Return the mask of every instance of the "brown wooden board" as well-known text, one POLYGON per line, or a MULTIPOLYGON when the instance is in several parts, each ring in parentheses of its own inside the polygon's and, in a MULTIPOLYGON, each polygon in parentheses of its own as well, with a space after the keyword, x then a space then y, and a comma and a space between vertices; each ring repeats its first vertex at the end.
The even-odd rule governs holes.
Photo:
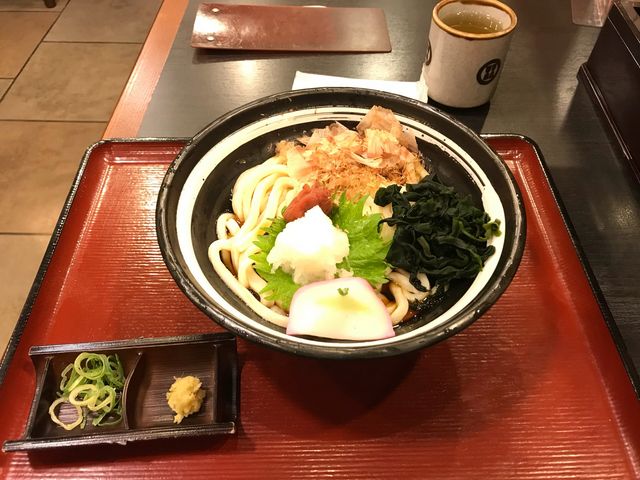
POLYGON ((199 48, 233 50, 347 52, 390 52, 391 46, 384 11, 378 8, 355 8, 249 5, 233 5, 213 3, 204 3, 199 6, 194 25, 191 46, 199 48))

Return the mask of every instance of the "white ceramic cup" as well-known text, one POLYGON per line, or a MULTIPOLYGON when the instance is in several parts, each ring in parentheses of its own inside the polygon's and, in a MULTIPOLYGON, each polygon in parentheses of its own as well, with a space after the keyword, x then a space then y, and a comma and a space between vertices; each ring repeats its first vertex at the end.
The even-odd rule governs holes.
POLYGON ((442 0, 434 8, 430 27, 426 58, 420 79, 428 85, 428 97, 446 106, 465 108, 479 106, 489 101, 495 91, 505 60, 512 34, 517 24, 516 14, 510 7, 496 0, 442 0), (469 30, 484 27, 483 33, 473 33, 469 30))

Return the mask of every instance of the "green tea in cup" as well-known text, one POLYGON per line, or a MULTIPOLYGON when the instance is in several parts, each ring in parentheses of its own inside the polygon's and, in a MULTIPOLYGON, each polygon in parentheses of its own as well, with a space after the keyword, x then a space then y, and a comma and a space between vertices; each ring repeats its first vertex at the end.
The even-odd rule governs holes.
POLYGON ((457 11, 441 16, 441 20, 447 25, 456 30, 463 32, 477 34, 484 34, 498 32, 504 28, 501 22, 488 14, 475 11, 457 11))
POLYGON ((444 105, 460 108, 476 107, 489 101, 495 90, 517 22, 516 14, 511 8, 498 0, 441 0, 433 9, 426 55, 421 77, 421 85, 425 85, 429 98, 444 105))

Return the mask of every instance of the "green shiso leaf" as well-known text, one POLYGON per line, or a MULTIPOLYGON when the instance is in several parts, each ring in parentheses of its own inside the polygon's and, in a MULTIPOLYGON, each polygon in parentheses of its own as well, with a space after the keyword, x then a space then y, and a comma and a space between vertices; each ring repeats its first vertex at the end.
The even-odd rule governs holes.
POLYGON ((385 260, 391 243, 383 240, 379 231, 379 225, 382 218, 380 214, 363 215, 363 209, 367 197, 363 197, 356 202, 347 201, 346 195, 342 194, 338 201, 338 205, 333 209, 331 217, 335 226, 346 232, 349 242, 349 255, 338 265, 339 269, 351 271, 354 277, 359 277, 365 279, 375 288, 387 282, 386 274, 389 266, 385 260))
MULTIPOLYGON (((349 255, 336 267, 352 272, 353 276, 363 278, 375 287, 387 282, 386 274, 389 267, 385 260, 391 243, 383 241, 379 232, 380 215, 363 215, 363 209, 366 197, 362 198, 356 202, 350 202, 343 193, 337 205, 333 209, 331 215, 332 223, 346 233, 349 241, 349 255)), ((255 263, 254 267, 257 273, 265 280, 267 284, 260 293, 270 300, 279 302, 284 309, 288 310, 293 296, 300 286, 294 282, 292 276, 281 268, 276 269, 267 261, 267 257, 274 246, 277 237, 284 229, 287 223, 281 218, 271 219, 270 225, 264 229, 264 234, 259 236, 254 243, 259 248, 259 252, 250 257, 255 263)))
POLYGON ((264 295, 267 299, 274 301, 279 301, 284 309, 288 310, 294 294, 300 286, 294 282, 292 276, 280 268, 274 270, 267 260, 267 256, 275 244, 276 236, 284 230, 286 223, 282 218, 271 219, 271 224, 264 230, 264 234, 259 236, 254 243, 261 250, 250 257, 255 263, 254 267, 256 271, 267 283, 260 293, 264 295))

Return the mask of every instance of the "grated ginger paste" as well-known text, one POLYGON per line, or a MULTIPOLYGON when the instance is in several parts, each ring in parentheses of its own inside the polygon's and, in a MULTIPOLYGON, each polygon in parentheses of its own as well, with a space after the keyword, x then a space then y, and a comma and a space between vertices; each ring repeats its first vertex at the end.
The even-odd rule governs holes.
POLYGON ((176 378, 166 395, 169 407, 177 414, 174 417, 174 423, 180 423, 186 417, 199 411, 206 393, 204 390, 201 390, 202 383, 197 377, 191 376, 182 377, 176 378))

